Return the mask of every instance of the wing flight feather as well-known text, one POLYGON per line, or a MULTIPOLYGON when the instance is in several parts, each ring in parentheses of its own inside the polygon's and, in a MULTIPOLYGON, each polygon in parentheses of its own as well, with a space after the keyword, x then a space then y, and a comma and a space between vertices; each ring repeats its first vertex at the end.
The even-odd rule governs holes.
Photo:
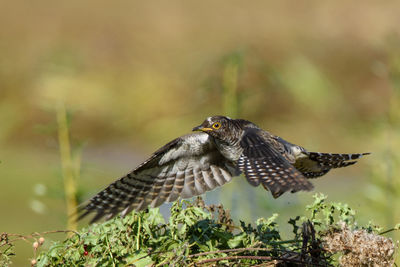
POLYGON ((185 198, 189 198, 214 189, 230 181, 232 177, 238 174, 233 163, 224 158, 217 149, 213 140, 207 133, 193 133, 178 138, 170 142, 158 150, 149 158, 128 174, 113 183, 92 198, 84 206, 80 207, 80 219, 91 213, 95 213, 92 223, 104 217, 111 218, 119 213, 123 216, 133 210, 141 210, 145 209, 149 206, 154 207, 160 206, 163 202, 171 202, 180 197, 185 198))
POLYGON ((287 159, 283 157, 281 153, 275 148, 274 139, 265 137, 261 129, 251 128, 245 131, 240 144, 243 149, 243 153, 238 161, 238 167, 245 175, 249 183, 254 186, 257 186, 261 183, 265 189, 269 190, 275 198, 287 191, 295 192, 301 190, 311 190, 313 186, 287 159))

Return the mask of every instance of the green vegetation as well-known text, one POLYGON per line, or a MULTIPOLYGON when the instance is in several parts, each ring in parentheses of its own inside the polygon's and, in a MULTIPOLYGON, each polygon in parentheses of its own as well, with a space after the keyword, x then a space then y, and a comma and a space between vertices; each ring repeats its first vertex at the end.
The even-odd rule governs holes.
MULTIPOLYGON (((354 210, 344 204, 327 202, 325 196, 316 193, 313 204, 306 206, 308 216, 298 216, 288 221, 292 228, 292 238, 288 240, 283 239, 276 221, 278 213, 266 219, 260 217, 254 225, 242 221, 236 225, 231 218, 229 212, 220 205, 205 205, 201 198, 197 198, 195 202, 178 201, 173 204, 170 219, 166 223, 158 209, 151 209, 147 211, 131 214, 122 219, 118 217, 100 224, 96 224, 83 229, 61 242, 56 242, 43 249, 38 248, 45 242, 42 236, 33 243, 34 254, 33 265, 38 266, 184 266, 207 266, 211 264, 222 266, 247 266, 269 263, 273 265, 284 266, 289 263, 300 266, 335 266, 339 264, 346 266, 388 266, 394 262, 395 252, 398 244, 378 234, 381 229, 372 225, 362 227, 357 224, 354 210)), ((12 243, 2 253, 0 259, 2 266, 8 264, 12 243)), ((398 230, 398 225, 389 231, 398 230)))

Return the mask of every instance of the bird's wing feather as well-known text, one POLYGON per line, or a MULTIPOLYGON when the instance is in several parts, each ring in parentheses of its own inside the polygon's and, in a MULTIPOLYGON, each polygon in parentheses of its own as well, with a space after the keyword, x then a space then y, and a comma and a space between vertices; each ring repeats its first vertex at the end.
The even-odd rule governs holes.
POLYGON ((225 159, 218 151, 212 138, 205 133, 194 133, 177 138, 170 142, 158 150, 149 158, 132 171, 112 184, 89 200, 89 202, 80 208, 81 218, 91 213, 95 213, 92 223, 104 217, 108 219, 113 217, 119 213, 123 216, 132 210, 141 210, 145 209, 149 206, 156 207, 165 202, 175 201, 178 197, 187 198, 198 195, 222 185, 230 181, 234 175, 238 175, 233 163, 225 159))
POLYGON ((265 188, 270 190, 272 194, 275 198, 287 191, 295 192, 301 190, 311 190, 313 187, 311 183, 282 155, 275 146, 279 145, 276 140, 265 135, 261 129, 251 128, 245 131, 240 144, 243 149, 243 153, 239 159, 237 165, 240 171, 244 173, 249 183, 257 187, 261 183, 265 188))

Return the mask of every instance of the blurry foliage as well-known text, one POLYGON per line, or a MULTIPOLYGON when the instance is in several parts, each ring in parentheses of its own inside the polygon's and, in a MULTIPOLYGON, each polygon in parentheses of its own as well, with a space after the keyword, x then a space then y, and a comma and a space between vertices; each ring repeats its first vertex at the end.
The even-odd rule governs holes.
MULTIPOLYGON (((365 188, 365 196, 370 206, 374 208, 374 213, 381 216, 386 225, 390 225, 400 221, 400 181, 398 178, 400 175, 400 154, 398 153, 400 148, 400 54, 400 48, 399 50, 400 39, 393 39, 389 44, 390 46, 388 58, 389 69, 390 71, 389 76, 393 86, 392 87, 391 98, 388 104, 387 110, 380 120, 376 122, 375 136, 373 138, 374 146, 376 149, 375 154, 382 160, 378 161, 374 161, 370 169, 369 175, 371 182, 365 188)), ((400 239, 400 234, 396 231, 392 236, 397 239, 400 239)))
MULTIPOLYGON (((302 106, 318 116, 326 116, 333 111, 336 112, 336 107, 337 103, 343 103, 344 100, 337 88, 322 71, 321 69, 316 66, 313 62, 306 58, 302 57, 298 57, 287 63, 282 72, 280 81, 281 80, 293 100, 292 101, 302 106)), ((341 112, 346 113, 350 110, 342 109, 347 107, 343 105, 340 107, 342 108, 341 112)))
POLYGON ((222 110, 224 115, 229 116, 233 118, 238 118, 240 113, 240 96, 238 90, 238 84, 240 68, 243 63, 243 59, 241 54, 237 53, 233 54, 226 58, 222 78, 222 85, 223 89, 222 94, 222 100, 223 106, 222 110))

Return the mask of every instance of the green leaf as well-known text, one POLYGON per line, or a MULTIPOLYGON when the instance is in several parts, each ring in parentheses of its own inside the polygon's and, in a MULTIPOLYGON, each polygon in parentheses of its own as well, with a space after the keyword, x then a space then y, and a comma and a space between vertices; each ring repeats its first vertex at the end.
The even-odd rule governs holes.
POLYGON ((246 233, 241 233, 241 234, 234 236, 232 239, 228 240, 227 245, 228 243, 229 248, 236 248, 243 244, 245 239, 246 239, 247 235, 246 233))
POLYGON ((154 263, 150 257, 145 253, 140 253, 136 255, 132 255, 128 257, 127 257, 125 261, 127 265, 133 265, 137 267, 143 267, 148 266, 154 263))

